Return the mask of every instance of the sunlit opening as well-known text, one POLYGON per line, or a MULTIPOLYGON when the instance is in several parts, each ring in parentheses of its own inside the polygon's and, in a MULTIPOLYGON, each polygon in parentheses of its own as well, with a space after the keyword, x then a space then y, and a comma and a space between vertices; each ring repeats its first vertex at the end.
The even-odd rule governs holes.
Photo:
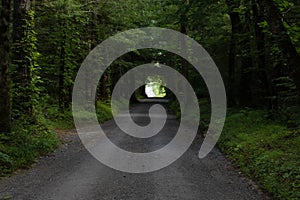
POLYGON ((163 82, 159 76, 149 76, 147 79, 145 86, 145 92, 148 98, 162 98, 166 96, 165 84, 163 82))

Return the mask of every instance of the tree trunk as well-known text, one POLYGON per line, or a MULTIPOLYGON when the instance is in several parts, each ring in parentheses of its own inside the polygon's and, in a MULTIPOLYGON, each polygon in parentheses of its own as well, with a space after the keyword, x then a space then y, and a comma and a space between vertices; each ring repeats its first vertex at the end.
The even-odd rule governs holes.
POLYGON ((246 37, 249 32, 249 16, 247 15, 245 16, 246 20, 244 27, 239 14, 235 9, 240 7, 240 1, 231 1, 227 0, 226 3, 229 9, 229 15, 231 20, 232 28, 231 42, 229 52, 229 75, 228 73, 229 81, 229 103, 232 105, 237 104, 242 107, 246 106, 250 106, 252 97, 251 88, 250 86, 252 77, 252 70, 251 72, 252 65, 252 61, 250 55, 249 56, 250 50, 249 37, 246 37), (235 73, 239 70, 239 74, 235 73), (235 98, 236 95, 239 98, 235 98))
MULTIPOLYGON (((182 6, 180 18, 180 32, 185 35, 187 35, 187 27, 188 17, 187 17, 189 2, 186 0, 182 0, 182 6)), ((180 36, 179 41, 180 41, 180 45, 182 52, 182 54, 186 57, 188 57, 188 48, 186 39, 184 36, 180 36)), ((186 59, 182 58, 181 57, 182 73, 183 75, 188 81, 189 79, 188 67, 189 65, 186 59)), ((187 91, 187 85, 184 84, 183 88, 181 88, 182 92, 184 96, 183 96, 185 104, 184 106, 187 110, 189 108, 191 104, 188 103, 190 97, 185 94, 185 91, 187 91)), ((181 85, 184 83, 180 83, 181 85)))
POLYGON ((60 50, 59 75, 59 81, 58 92, 59 96, 58 100, 60 111, 63 112, 65 108, 66 104, 66 100, 65 102, 66 96, 65 84, 65 64, 66 66, 65 59, 65 54, 66 38, 66 34, 64 30, 63 23, 61 26, 63 30, 62 35, 60 50))
POLYGON ((251 16, 249 11, 248 10, 245 14, 245 21, 242 28, 241 35, 242 35, 238 44, 238 48, 240 56, 241 62, 241 69, 239 85, 239 104, 241 107, 252 106, 253 98, 252 82, 253 80, 253 64, 251 52, 250 37, 251 39, 251 32, 250 28, 251 24, 251 16))
POLYGON ((10 108, 10 104, 9 81, 9 73, 8 69, 9 65, 9 29, 10 7, 10 0, 2 0, 1 14, 0 19, 0 42, 1 40, 0 47, 0 58, 1 56, 0 63, 0 133, 2 133, 9 132, 11 127, 10 108))
POLYGON ((30 84, 31 80, 30 69, 30 61, 28 57, 31 52, 26 51, 26 41, 23 40, 25 36, 26 26, 26 22, 31 19, 28 19, 28 15, 30 8, 30 0, 14 0, 13 25, 13 55, 12 62, 16 68, 14 72, 12 77, 14 84, 14 93, 13 100, 14 118, 18 118, 22 114, 29 116, 32 116, 33 107, 31 103, 31 99, 30 84))
MULTIPOLYGON (((187 35, 187 20, 188 4, 186 0, 182 0, 183 7, 182 11, 183 10, 180 17, 180 32, 185 35, 187 35)), ((182 59, 182 72, 185 78, 188 80, 188 62, 184 59, 182 59)), ((187 56, 187 46, 186 41, 184 37, 183 37, 181 38, 180 38, 182 53, 187 56)))
MULTIPOLYGON (((188 79, 188 62, 184 59, 182 59, 182 72, 186 79, 188 79)), ((182 43, 181 45, 183 53, 183 54, 187 56, 186 53, 187 55, 187 47, 186 43, 185 38, 181 38, 181 43, 182 43)), ((184 35, 188 35, 187 34, 186 24, 185 23, 181 23, 181 27, 180 32, 184 34, 184 35)))
POLYGON ((298 95, 298 99, 300 99, 300 55, 298 53, 295 47, 292 43, 291 39, 288 34, 286 29, 284 26, 280 12, 273 0, 259 0, 258 2, 260 6, 264 9, 265 17, 266 21, 268 22, 269 28, 273 35, 276 36, 276 40, 277 40, 283 54, 288 64, 291 71, 290 73, 293 78, 296 85, 298 95))
MULTIPOLYGON (((270 96, 271 92, 269 80, 267 74, 266 64, 265 49, 265 33, 264 35, 262 28, 258 24, 264 21, 262 14, 261 15, 262 12, 259 7, 257 3, 257 0, 252 0, 252 6, 253 18, 255 33, 255 41, 256 49, 255 62, 257 69, 257 73, 261 84, 258 84, 258 88, 259 86, 263 92, 258 95, 261 97, 265 99, 265 98, 270 96)), ((268 107, 271 106, 269 101, 268 100, 267 105, 268 107)), ((261 99, 256 102, 260 103, 262 99, 261 99)))
POLYGON ((107 86, 108 84, 108 76, 107 72, 104 72, 100 80, 101 80, 100 89, 100 99, 105 101, 108 100, 108 90, 107 92, 108 88, 107 86))
POLYGON ((235 74, 237 62, 236 57, 236 52, 237 52, 236 48, 237 44, 236 43, 237 39, 236 37, 238 33, 241 28, 241 21, 238 13, 236 12, 230 11, 229 14, 231 21, 232 26, 231 29, 232 33, 231 34, 231 40, 229 49, 229 53, 228 80, 228 102, 230 106, 233 106, 237 104, 236 100, 235 83, 235 74))

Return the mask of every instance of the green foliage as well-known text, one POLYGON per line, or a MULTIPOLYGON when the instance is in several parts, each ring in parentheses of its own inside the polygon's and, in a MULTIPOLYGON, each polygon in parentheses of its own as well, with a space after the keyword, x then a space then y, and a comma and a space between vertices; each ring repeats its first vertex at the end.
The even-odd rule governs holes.
POLYGON ((292 127, 296 127, 300 125, 300 109, 298 105, 297 107, 297 94, 296 87, 293 81, 290 77, 281 77, 273 80, 273 84, 276 85, 274 89, 277 95, 272 97, 272 101, 274 101, 273 105, 277 105, 276 110, 273 111, 273 117, 287 124, 288 126, 292 127))
POLYGON ((15 46, 16 54, 21 54, 23 60, 19 60, 15 61, 17 69, 13 69, 16 71, 15 76, 17 77, 15 81, 14 80, 13 98, 14 109, 13 116, 19 116, 26 115, 32 117, 32 120, 35 120, 34 117, 37 111, 37 108, 39 105, 40 92, 42 91, 42 87, 40 87, 42 82, 41 78, 39 75, 40 68, 37 62, 39 55, 36 47, 37 39, 36 33, 34 29, 35 25, 34 17, 35 15, 34 11, 31 10, 26 13, 24 17, 23 32, 23 36, 20 41, 14 44, 15 46))
MULTIPOLYGON (((24 60, 19 61, 29 69, 30 83, 22 86, 21 81, 15 81, 14 100, 19 99, 19 103, 31 108, 34 120, 25 114, 22 109, 15 109, 15 113, 20 114, 21 118, 18 122, 14 120, 14 127, 12 133, 5 135, 0 135, 0 174, 10 173, 20 167, 26 167, 39 156, 53 150, 59 142, 55 135, 48 129, 69 129, 74 127, 72 114, 69 108, 71 104, 71 94, 74 79, 82 61, 89 51, 106 38, 118 32, 130 29, 151 26, 156 26, 180 30, 182 25, 186 26, 187 34, 199 42, 206 48, 217 64, 227 85, 229 81, 228 51, 230 44, 232 27, 225 0, 212 1, 134 0, 89 1, 73 0, 43 0, 35 2, 34 11, 30 11, 26 17, 26 24, 24 28, 24 37, 16 45, 25 55, 24 60), (27 123, 17 124, 22 120, 27 123), (61 103, 65 109, 60 109, 61 103)), ((270 30, 270 26, 261 12, 263 9, 257 4, 258 17, 254 15, 254 11, 249 1, 237 1, 234 9, 243 24, 238 28, 247 30, 233 35, 239 38, 235 42, 238 46, 233 56, 241 66, 231 69, 234 83, 232 89, 239 88, 239 82, 244 72, 240 61, 242 56, 249 58, 245 64, 256 63, 251 67, 245 68, 252 78, 247 82, 254 98, 261 86, 261 82, 265 79, 267 83, 265 90, 271 103, 268 115, 272 112, 272 117, 288 125, 289 129, 279 123, 266 120, 267 112, 245 109, 229 114, 219 146, 226 153, 250 176, 255 177, 269 192, 282 199, 299 199, 299 149, 299 131, 297 127, 300 123, 300 108, 296 104, 295 81, 290 78, 291 69, 284 57, 279 43, 280 35, 274 35, 270 30), (261 42, 257 37, 256 22, 262 31, 261 42), (260 43, 261 48, 255 47, 260 43), (259 21, 252 21, 257 17, 259 21)), ((113 63, 111 68, 106 71, 107 79, 105 83, 100 82, 101 91, 111 92, 119 77, 134 66, 148 62, 170 63, 175 69, 182 70, 182 59, 169 53, 161 51, 161 56, 156 50, 148 49, 146 51, 138 50, 123 56, 113 63)), ((275 0, 280 11, 283 23, 294 45, 300 50, 300 4, 298 0, 275 0)), ((199 97, 205 97, 209 95, 204 83, 197 72, 188 67, 189 79, 199 97)), ((208 100, 200 100, 200 131, 205 132, 210 120, 210 105, 208 100)), ((97 116, 99 121, 103 122, 112 118, 110 103, 97 102, 97 116)), ((175 112, 177 117, 180 117, 180 107, 178 101, 171 100, 170 106, 175 112)), ((87 112, 81 114, 83 119, 95 116, 87 112)), ((120 100, 117 112, 121 111, 124 101, 120 100)), ((233 95, 238 96, 240 91, 236 91, 233 95)), ((16 71, 15 67, 10 67, 12 71, 16 71)), ((266 99, 265 95, 259 99, 266 99)), ((251 1, 257 3, 262 1, 251 1)))
POLYGON ((203 135, 204 134, 205 136, 205 132, 207 131, 209 125, 211 114, 211 108, 210 101, 209 101, 206 99, 199 99, 200 113, 200 121, 199 128, 203 135))
POLYGON ((293 43, 297 48, 298 52, 300 52, 300 42, 299 44, 300 38, 300 5, 299 1, 291 0, 288 1, 286 0, 281 2, 279 1, 275 1, 278 3, 279 7, 282 11, 285 21, 284 25, 288 31, 288 33, 290 36, 293 43))
MULTIPOLYGON (((52 106, 46 109, 45 109, 44 113, 46 118, 45 120, 48 125, 53 129, 69 130, 70 129, 74 128, 74 124, 72 111, 71 110, 67 110, 63 112, 61 112, 58 106, 52 106)), ((110 104, 109 102, 104 102, 98 101, 97 103, 96 114, 99 122, 101 123, 106 121, 112 119, 112 114, 110 104)), ((86 112, 77 113, 78 117, 82 116, 82 119, 87 118, 91 118, 95 115, 92 113, 86 112)))
POLYGON ((68 130, 74 128, 74 125, 73 118, 71 110, 64 110, 63 112, 59 109, 58 105, 52 105, 52 106, 45 109, 44 110, 45 120, 48 125, 53 129, 68 130))
POLYGON ((36 8, 37 16, 36 20, 38 37, 38 49, 42 56, 40 56, 38 62, 43 70, 41 73, 44 83, 43 85, 46 89, 48 94, 55 99, 62 109, 69 107, 71 102, 71 92, 76 73, 86 53, 89 49, 87 41, 88 39, 85 33, 87 31, 84 29, 87 22, 87 13, 82 11, 81 4, 77 1, 69 0, 67 1, 55 0, 53 1, 48 1, 38 2, 36 8), (47 10, 47 14, 43 13, 47 10))
POLYGON ((25 32, 24 43, 28 45, 28 47, 25 51, 28 57, 26 58, 28 59, 30 64, 29 67, 31 82, 29 88, 30 90, 31 102, 30 102, 33 107, 33 115, 36 115, 38 111, 40 96, 41 92, 43 91, 43 87, 40 85, 44 82, 41 79, 40 75, 40 71, 41 69, 37 62, 38 58, 40 55, 38 51, 36 46, 37 42, 37 35, 35 31, 34 30, 35 25, 34 18, 35 14, 34 11, 29 11, 28 16, 29 14, 29 20, 28 18, 26 27, 27 26, 29 31, 25 32))
POLYGON ((281 12, 285 12, 290 9, 294 6, 294 4, 288 0, 275 0, 275 4, 276 3, 278 7, 281 12))
POLYGON ((165 87, 164 87, 166 84, 165 85, 159 76, 149 76, 146 81, 146 87, 151 87, 153 92, 155 95, 155 97, 161 97, 161 98, 166 96, 166 94, 165 87))
POLYGON ((170 104, 169 102, 169 107, 175 114, 177 118, 180 118, 181 114, 180 109, 180 105, 178 101, 176 100, 171 100, 170 104))
POLYGON ((102 102, 98 101, 97 103, 97 107, 96 111, 98 119, 99 122, 101 123, 106 121, 112 119, 112 117, 111 106, 109 102, 102 102))
MULTIPOLYGON (((42 115, 36 115, 37 120, 35 125, 30 123, 24 117, 14 122, 12 132, 7 134, 0 135, 0 176, 7 175, 20 168, 25 168, 34 162, 39 156, 47 154, 56 148, 61 143, 57 136, 52 130, 59 129, 66 130, 74 127, 73 117, 71 111, 60 112, 58 106, 50 106, 52 107, 45 108, 42 115)), ((100 123, 104 122, 112 118, 110 103, 98 102, 97 105, 97 116, 100 123)), ((86 117, 86 113, 82 116, 86 117)))
POLYGON ((9 174, 19 168, 24 168, 28 166, 36 160, 40 155, 44 155, 51 151, 55 149, 59 143, 57 136, 45 125, 41 123, 34 125, 23 124, 21 120, 14 123, 13 129, 11 133, 4 135, 0 135, 0 176, 5 176, 3 175, 9 174))
MULTIPOLYGON (((245 109, 243 110, 230 110, 220 139, 218 143, 219 148, 233 160, 242 171, 252 178, 256 179, 263 187, 275 197, 288 200, 300 198, 300 167, 300 151, 298 147, 300 140, 300 129, 290 129, 278 122, 267 120, 268 112, 261 110, 262 111, 245 109)), ((199 102, 201 118, 199 129, 204 135, 210 121, 210 103, 202 98, 199 102)), ((176 114, 180 118, 180 109, 177 101, 171 101, 170 107, 176 114)))
POLYGON ((267 113, 263 111, 242 110, 238 112, 232 113, 227 117, 226 123, 222 134, 218 144, 222 151, 226 153, 246 174, 258 180, 261 185, 275 197, 282 199, 300 199, 300 189, 300 169, 299 171, 300 152, 298 147, 300 140, 300 130, 290 130, 278 123, 266 120, 265 117, 267 113))
MULTIPOLYGON (((199 99, 198 101, 200 109, 200 117, 199 128, 198 128, 201 133, 201 134, 205 135, 206 130, 207 131, 209 124, 211 115, 211 111, 210 102, 206 99, 199 99)), ((169 108, 173 111, 178 119, 181 117, 181 110, 179 102, 176 100, 171 100, 169 104, 169 108)), ((193 115, 191 112, 191 116, 187 116, 187 119, 193 119, 193 115)))

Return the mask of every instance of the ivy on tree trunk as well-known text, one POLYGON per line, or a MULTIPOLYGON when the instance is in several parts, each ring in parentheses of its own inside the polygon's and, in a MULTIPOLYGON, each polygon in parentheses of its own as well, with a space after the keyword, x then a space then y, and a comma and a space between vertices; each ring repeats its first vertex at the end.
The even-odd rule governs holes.
POLYGON ((38 103, 39 93, 40 90, 37 87, 38 82, 40 81, 37 75, 37 67, 36 60, 38 55, 36 45, 37 40, 36 38, 36 34, 34 30, 34 12, 30 10, 30 0, 14 0, 13 27, 13 54, 12 61, 15 68, 13 72, 12 81, 13 79, 13 98, 12 107, 14 111, 12 116, 16 119, 25 116, 29 118, 34 116, 33 114, 38 103))

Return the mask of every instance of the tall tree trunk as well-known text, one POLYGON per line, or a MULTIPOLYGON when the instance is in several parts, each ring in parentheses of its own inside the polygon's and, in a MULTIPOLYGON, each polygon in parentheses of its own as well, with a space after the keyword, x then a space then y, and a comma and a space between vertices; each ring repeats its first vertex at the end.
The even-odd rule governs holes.
MULTIPOLYGON (((266 64, 265 49, 265 35, 262 28, 258 24, 264 21, 262 14, 262 12, 257 2, 257 0, 252 0, 252 6, 253 18, 255 34, 256 54, 255 58, 255 62, 257 69, 259 80, 262 83, 258 85, 262 90, 261 97, 264 98, 271 96, 271 92, 269 80, 267 74, 266 64)), ((267 101, 267 107, 271 106, 269 101, 268 103, 267 101)))
POLYGON ((248 106, 253 106, 252 102, 253 102, 252 86, 253 76, 253 64, 251 52, 250 37, 251 39, 251 32, 250 28, 251 24, 251 17, 249 9, 245 14, 245 21, 243 24, 243 28, 241 33, 241 37, 238 46, 240 54, 241 62, 241 71, 239 85, 239 105, 243 107, 248 106))
POLYGON ((241 19, 239 13, 234 10, 235 8, 239 7, 239 1, 233 1, 227 0, 226 3, 228 7, 230 19, 231 21, 231 40, 229 50, 228 82, 228 101, 230 106, 238 105, 239 101, 238 96, 239 91, 237 89, 239 80, 238 79, 237 73, 238 69, 240 66, 239 61, 236 54, 240 53, 239 50, 239 42, 240 38, 239 37, 242 33, 242 28, 243 30, 241 19))
MULTIPOLYGON (((187 13, 189 8, 189 4, 188 0, 182 0, 182 5, 180 17, 180 32, 185 35, 187 35, 187 24, 188 20, 187 13)), ((180 36, 179 40, 182 53, 186 57, 188 57, 188 48, 186 39, 184 36, 180 36)), ((186 59, 181 58, 182 62, 181 61, 182 69, 182 73, 184 77, 188 80, 189 80, 188 65, 189 67, 189 65, 186 59)), ((187 109, 189 108, 191 104, 188 103, 190 97, 188 97, 185 93, 187 85, 184 84, 183 88, 181 88, 182 91, 184 96, 183 97, 186 104, 185 106, 184 104, 185 109, 187 109)))
MULTIPOLYGON (((90 34, 90 47, 89 51, 91 51, 98 45, 97 42, 98 27, 98 23, 102 23, 98 21, 98 15, 95 11, 90 14, 92 15, 91 17, 92 21, 91 22, 87 28, 89 30, 91 30, 89 34, 90 34), (93 28, 90 28, 91 27, 93 28)), ((95 108, 97 111, 98 102, 97 104, 98 98, 98 86, 95 86, 97 87, 92 89, 92 90, 96 90, 96 93, 94 101, 95 108)))
POLYGON ((59 87, 58 85, 59 93, 59 99, 58 97, 60 111, 63 111, 65 108, 65 94, 66 96, 65 86, 64 81, 65 83, 65 34, 64 34, 62 39, 62 43, 60 49, 60 56, 59 73, 59 87))
POLYGON ((30 70, 30 63, 29 54, 32 53, 27 51, 25 46, 27 41, 24 41, 26 28, 26 22, 29 20, 30 0, 14 0, 13 25, 13 56, 12 61, 16 68, 14 72, 12 77, 14 84, 13 109, 15 110, 14 114, 14 118, 18 118, 22 114, 29 116, 32 116, 33 106, 32 108, 31 100, 30 83, 31 79, 30 70))
POLYGON ((0 58, 1 56, 0 63, 0 133, 2 133, 9 132, 11 127, 10 108, 9 77, 9 73, 8 69, 9 65, 9 29, 10 7, 10 0, 2 0, 1 14, 0 19, 0 58))
MULTIPOLYGON (((229 52, 229 75, 228 73, 229 81, 229 102, 232 106, 236 103, 240 106, 250 106, 252 95, 250 86, 251 82, 252 70, 251 72, 252 65, 252 61, 249 55, 250 51, 249 37, 246 37, 249 32, 249 21, 250 20, 246 20, 244 27, 239 14, 239 13, 234 10, 240 7, 240 1, 236 0, 235 1, 227 0, 226 3, 229 9, 229 15, 231 20, 232 28, 231 42, 229 52), (241 73, 237 75, 237 71, 241 73), (236 95, 239 98, 235 98, 236 95)), ((249 19, 249 16, 246 15, 245 18, 249 19)))
POLYGON ((68 21, 65 21, 61 23, 61 31, 62 29, 61 36, 61 40, 59 52, 59 88, 58 86, 59 92, 58 90, 59 96, 59 105, 60 111, 64 111, 65 109, 69 109, 72 100, 72 90, 70 81, 71 77, 70 72, 70 55, 68 54, 69 42, 69 37, 67 31, 69 27, 69 25, 68 21))
POLYGON ((299 102, 300 104, 300 56, 297 51, 295 47, 292 43, 291 39, 288 34, 286 29, 284 26, 280 12, 273 0, 259 0, 258 2, 260 6, 264 9, 265 17, 266 21, 268 22, 269 28, 273 35, 276 36, 279 46, 280 44, 281 51, 287 61, 287 63, 292 70, 290 73, 293 78, 297 89, 299 102))
MULTIPOLYGON (((182 60, 182 72, 185 78, 187 79, 189 78, 188 69, 188 64, 187 60, 183 59, 182 60)), ((187 56, 187 46, 185 38, 181 38, 182 46, 181 45, 183 53, 184 54, 187 56)), ((182 23, 181 24, 181 28, 180 32, 186 35, 187 35, 187 33, 186 24, 182 23)))
POLYGON ((104 72, 101 78, 101 85, 100 83, 101 91, 100 90, 101 94, 100 98, 105 101, 108 100, 108 86, 107 88, 108 82, 108 76, 107 72, 104 72))
MULTIPOLYGON (((187 20, 188 4, 187 0, 182 0, 183 8, 181 12, 180 21, 180 32, 185 35, 187 35, 187 20)), ((188 62, 184 59, 182 59, 182 72, 186 79, 188 79, 188 62)), ((185 38, 180 38, 182 53, 187 56, 187 46, 185 38)))
POLYGON ((236 85, 235 75, 237 62, 236 58, 237 46, 237 35, 239 31, 241 28, 241 21, 238 13, 236 12, 230 11, 229 14, 231 21, 232 26, 231 29, 232 33, 231 34, 231 40, 229 49, 229 53, 228 80, 228 102, 230 106, 233 106, 237 104, 236 99, 235 85, 236 85))

